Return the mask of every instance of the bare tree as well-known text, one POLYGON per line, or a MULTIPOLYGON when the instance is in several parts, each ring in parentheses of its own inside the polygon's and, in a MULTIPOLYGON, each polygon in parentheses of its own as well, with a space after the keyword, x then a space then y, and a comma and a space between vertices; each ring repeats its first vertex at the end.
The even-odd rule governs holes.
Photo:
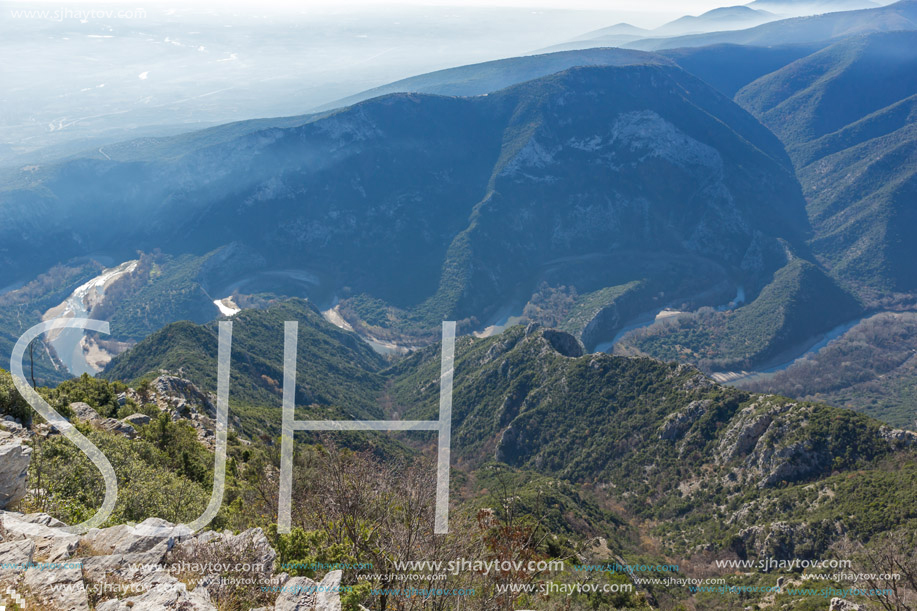
POLYGON ((883 535, 865 546, 858 542, 847 539, 838 545, 837 550, 844 557, 852 561, 852 570, 863 575, 865 583, 872 589, 883 593, 875 595, 875 600, 887 611, 917 611, 917 539, 914 534, 903 530, 899 530, 883 535))
POLYGON ((30 365, 30 375, 33 389, 37 386, 34 375, 34 357, 33 353, 34 349, 34 339, 33 342, 30 342, 28 347, 29 351, 30 365))

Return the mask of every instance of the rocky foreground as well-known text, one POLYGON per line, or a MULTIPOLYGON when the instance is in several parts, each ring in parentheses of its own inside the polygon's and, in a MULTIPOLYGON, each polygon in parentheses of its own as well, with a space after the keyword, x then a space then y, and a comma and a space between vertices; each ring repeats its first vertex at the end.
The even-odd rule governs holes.
POLYGON ((3 511, 0 515, 0 589, 8 603, 17 602, 21 607, 65 611, 96 611, 156 610, 215 611, 221 588, 233 586, 226 576, 227 571, 234 571, 234 578, 276 595, 275 604, 255 611, 335 611, 341 609, 339 590, 342 571, 330 571, 319 584, 306 577, 291 577, 284 573, 274 574, 276 553, 259 527, 236 534, 205 531, 188 536, 181 527, 153 517, 137 525, 123 525, 91 530, 81 536, 67 532, 63 523, 46 514, 27 514, 3 511))
MULTIPOLYGON (((34 438, 60 434, 45 423, 30 428, 8 415, 0 421, 0 609, 13 603, 24 609, 122 611, 181 609, 187 611, 217 610, 229 590, 242 587, 258 591, 257 600, 274 602, 256 611, 331 611, 341 609, 340 590, 341 571, 329 571, 321 582, 274 572, 277 555, 260 527, 239 533, 206 531, 191 534, 186 527, 153 517, 134 525, 123 524, 73 535, 64 523, 45 513, 26 514, 2 510, 14 506, 28 494, 28 475, 34 438)), ((208 447, 213 445, 212 398, 186 380, 164 375, 153 380, 143 400, 156 406, 173 420, 186 420, 197 430, 199 442, 208 447)), ((104 418, 87 403, 70 403, 74 418, 95 428, 132 439, 137 437, 136 427, 150 423, 151 417, 139 413, 122 419, 104 418)), ((122 406, 129 398, 139 403, 141 399, 132 388, 118 398, 122 406)))

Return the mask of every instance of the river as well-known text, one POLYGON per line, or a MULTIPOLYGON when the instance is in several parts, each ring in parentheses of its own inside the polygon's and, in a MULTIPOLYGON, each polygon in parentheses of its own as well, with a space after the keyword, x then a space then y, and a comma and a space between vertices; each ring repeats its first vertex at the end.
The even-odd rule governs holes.
MULTIPOLYGON (((788 368, 798 361, 818 353, 833 340, 838 338, 864 320, 877 314, 873 312, 836 326, 828 331, 813 337, 789 349, 759 369, 748 371, 715 372, 710 375, 716 382, 732 384, 742 381, 771 375, 788 368)), ((621 328, 612 340, 597 345, 594 352, 610 352, 616 343, 631 331, 649 326, 660 320, 677 315, 682 313, 668 309, 657 309, 642 314, 630 320, 625 326, 621 328)), ((745 302, 745 292, 743 287, 738 286, 735 298, 727 304, 716 307, 716 311, 724 311, 732 309, 745 302)))
POLYGON ((832 341, 840 337, 864 320, 879 314, 874 312, 869 314, 841 324, 824 333, 809 339, 788 350, 757 370, 745 371, 714 372, 710 376, 716 381, 722 383, 735 384, 741 381, 746 381, 770 376, 788 368, 797 362, 818 353, 832 341), (791 358, 788 354, 792 354, 791 358))
MULTIPOLYGON (((685 313, 669 308, 658 308, 653 310, 642 313, 628 321, 616 334, 611 340, 597 345, 592 352, 597 353, 610 352, 617 343, 628 333, 637 329, 644 328, 664 319, 678 316, 685 313)), ((728 303, 716 307, 716 311, 725 311, 733 309, 745 302, 745 288, 737 285, 735 298, 728 303)))
MULTIPOLYGON (((45 313, 43 319, 89 317, 93 307, 101 302, 104 297, 105 291, 111 283, 122 275, 131 272, 136 268, 138 260, 125 262, 114 268, 104 270, 101 274, 79 287, 63 302, 45 313)), ((49 333, 48 340, 61 362, 73 376, 78 376, 84 373, 95 375, 99 370, 88 362, 84 353, 82 340, 85 332, 81 329, 68 328, 49 333)))

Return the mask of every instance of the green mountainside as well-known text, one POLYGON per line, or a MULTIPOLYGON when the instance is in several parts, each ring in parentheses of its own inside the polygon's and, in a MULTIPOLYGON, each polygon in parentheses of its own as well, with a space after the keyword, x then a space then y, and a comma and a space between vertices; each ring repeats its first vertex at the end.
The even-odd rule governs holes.
POLYGON ((619 350, 626 352, 630 349, 666 360, 692 362, 707 371, 746 369, 762 365, 794 347, 801 341, 825 332, 854 318, 863 311, 861 304, 816 266, 797 258, 776 273, 772 282, 765 287, 753 302, 733 310, 720 312, 707 308, 694 313, 679 315, 640 330, 625 338, 619 350))
POLYGON ((786 145, 806 194, 810 219, 816 232, 811 246, 837 277, 860 288, 873 303, 889 293, 917 290, 917 276, 913 264, 917 251, 910 237, 917 229, 915 213, 915 132, 913 120, 913 98, 917 93, 917 32, 891 32, 847 39, 795 62, 748 85, 736 95, 736 100, 772 129, 786 145))
POLYGON ((576 261, 582 294, 644 280, 668 296, 683 298, 709 291, 729 277, 755 290, 786 262, 787 248, 804 257, 809 229, 799 188, 781 144, 755 120, 722 95, 666 61, 655 64, 574 68, 471 99, 396 93, 305 120, 300 126, 281 125, 248 131, 238 126, 143 145, 123 161, 84 159, 42 168, 0 193, 0 207, 13 215, 0 233, 28 237, 22 251, 40 247, 55 225, 68 226, 72 239, 54 241, 57 252, 128 245, 150 252, 174 253, 160 280, 143 278, 112 315, 113 328, 135 340, 166 323, 184 317, 200 322, 213 309, 204 295, 254 272, 296 270, 314 275, 322 295, 341 297, 340 310, 355 328, 380 338, 424 342, 436 338, 439 320, 459 319, 465 331, 489 325, 504 308, 526 303, 551 271, 553 287, 572 282, 555 270, 576 261), (246 254, 222 267, 239 269, 223 283, 211 282, 198 270, 199 258, 229 245, 246 254), (685 270, 672 285, 671 267, 687 259, 698 261, 698 274, 685 270), (31 230, 36 211, 52 213, 47 231, 31 230), (641 257, 671 262, 652 268, 669 276, 649 275, 641 257), (36 198, 44 203, 31 207, 28 223, 13 212, 36 198), (614 282, 604 284, 610 261, 615 261, 614 282), (114 215, 119 232, 111 233, 107 215, 114 215))
MULTIPOLYGON (((892 433, 875 420, 852 411, 718 386, 693 368, 641 358, 586 354, 571 335, 531 325, 515 327, 488 339, 459 338, 456 343, 452 451, 455 469, 467 474, 499 464, 585 486, 621 507, 626 520, 647 529, 673 557, 691 557, 701 545, 716 553, 755 557, 771 554, 818 558, 844 533, 864 540, 881 533, 914 526, 914 439, 892 433), (791 528, 796 535, 778 551, 770 535, 776 528, 791 528), (856 482, 899 482, 873 501, 874 488, 856 482)), ((279 399, 256 390, 264 385, 248 351, 260 343, 262 362, 278 368, 282 362, 281 329, 284 319, 300 319, 300 405, 321 418, 341 414, 436 419, 439 401, 439 347, 429 346, 384 369, 376 356, 359 353, 357 336, 334 328, 302 302, 292 301, 264 311, 244 311, 233 320, 240 358, 234 345, 233 404, 263 398, 263 428, 279 419, 279 399), (312 380, 340 380, 343 372, 351 384, 321 397, 312 380)), ((170 339, 142 342, 113 362, 105 375, 126 380, 161 364, 214 360, 213 328, 182 324, 169 328, 170 339)), ((213 372, 186 365, 181 373, 210 389, 213 372)), ((404 441, 419 448, 420 438, 407 436, 404 441)))
MULTIPOLYGON (((343 331, 324 321, 320 313, 308 302, 294 299, 274 304, 262 310, 245 310, 233 317, 232 376, 230 386, 231 404, 244 408, 263 408, 261 412, 247 412, 246 424, 258 423, 269 430, 268 420, 276 427, 282 398, 284 322, 297 320, 300 324, 296 400, 299 405, 317 405, 340 416, 376 418, 382 413, 377 401, 384 385, 379 373, 385 364, 385 360, 354 334, 343 331)), ((201 325, 184 321, 171 324, 152 334, 127 352, 115 358, 104 371, 105 378, 133 382, 158 376, 162 369, 191 380, 203 388, 216 389, 218 322, 201 325)))
MULTIPOLYGON (((784 499, 824 494, 845 479, 832 475, 849 471, 889 478, 895 462, 908 455, 907 479, 914 476, 913 454, 898 454, 879 422, 846 410, 739 391, 718 386, 690 367, 606 355, 564 356, 554 349, 566 346, 553 332, 515 327, 492 339, 458 341, 454 395, 453 454, 470 467, 492 457, 509 464, 604 487, 634 515, 658 524, 653 533, 679 536, 664 539, 671 552, 684 553, 695 545, 716 540, 715 547, 753 556, 767 548, 769 527, 783 519, 798 525, 798 538, 786 543, 801 554, 815 554, 834 537, 837 519, 864 536, 912 524, 915 516, 904 504, 916 489, 905 482, 891 504, 874 513, 858 508, 853 522, 844 513, 857 505, 850 497, 829 502, 808 517, 805 503, 787 503, 784 499)), ((400 364, 394 393, 402 403, 418 405, 406 412, 408 416, 434 417, 436 387, 422 387, 419 382, 436 370, 436 352, 430 348, 400 364)), ((853 493, 860 500, 868 499, 866 489, 853 493)))

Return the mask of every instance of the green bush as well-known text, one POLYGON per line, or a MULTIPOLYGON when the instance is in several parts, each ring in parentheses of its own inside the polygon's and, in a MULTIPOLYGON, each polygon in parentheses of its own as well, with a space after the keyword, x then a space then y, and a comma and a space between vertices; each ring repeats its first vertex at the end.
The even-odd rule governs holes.
POLYGON ((17 419, 24 424, 28 425, 31 421, 32 410, 30 406, 15 387, 12 376, 9 372, 0 369, 0 416, 11 416, 17 419))
MULTIPOLYGON (((186 522, 200 515, 209 498, 209 489, 172 467, 174 458, 151 443, 139 439, 131 440, 116 434, 93 430, 87 425, 78 424, 78 428, 99 448, 112 464, 118 479, 118 500, 108 524, 138 522, 150 517, 158 517, 173 522, 186 522)), ((74 524, 90 518, 101 504, 105 490, 101 475, 85 454, 63 437, 56 436, 37 441, 29 471, 29 488, 33 491, 24 501, 27 510, 47 512, 67 523, 74 524)))
POLYGON ((56 408, 63 408, 74 402, 83 402, 91 406, 103 417, 112 417, 116 416, 120 407, 117 395, 127 389, 125 385, 118 383, 111 383, 106 380, 94 378, 85 373, 82 376, 65 381, 49 392, 49 403, 56 408))

